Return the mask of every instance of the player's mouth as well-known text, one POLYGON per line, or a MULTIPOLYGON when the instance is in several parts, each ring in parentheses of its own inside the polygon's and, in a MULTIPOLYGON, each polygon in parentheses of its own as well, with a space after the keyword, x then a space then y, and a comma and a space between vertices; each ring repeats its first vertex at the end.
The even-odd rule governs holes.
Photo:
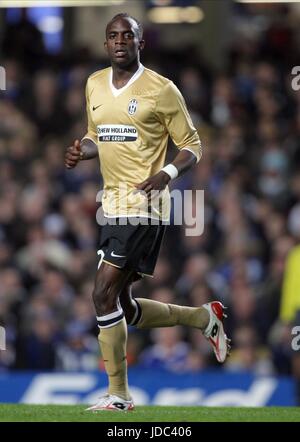
POLYGON ((123 49, 117 49, 115 52, 115 57, 118 58, 122 58, 126 57, 127 53, 127 51, 123 49))

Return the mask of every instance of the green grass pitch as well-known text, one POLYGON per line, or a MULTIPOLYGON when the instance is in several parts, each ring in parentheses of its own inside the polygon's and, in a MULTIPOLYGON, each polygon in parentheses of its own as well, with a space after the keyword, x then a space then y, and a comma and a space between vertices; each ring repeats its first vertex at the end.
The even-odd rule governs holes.
POLYGON ((263 407, 259 408, 215 407, 188 407, 180 406, 176 407, 168 406, 138 406, 135 410, 130 412, 104 411, 93 413, 86 412, 84 405, 65 406, 51 405, 0 404, 0 422, 300 422, 300 407, 263 407))

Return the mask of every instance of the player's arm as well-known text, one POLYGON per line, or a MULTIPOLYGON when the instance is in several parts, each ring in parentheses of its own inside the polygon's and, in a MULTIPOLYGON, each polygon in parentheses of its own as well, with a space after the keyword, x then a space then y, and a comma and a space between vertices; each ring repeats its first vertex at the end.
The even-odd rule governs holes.
POLYGON ((163 168, 155 175, 149 178, 143 182, 137 185, 137 189, 145 191, 147 194, 153 190, 163 190, 167 185, 171 179, 176 177, 184 173, 192 167, 197 161, 197 157, 193 153, 188 150, 181 150, 175 158, 173 162, 163 168))
POLYGON ((75 139, 73 146, 69 146, 66 151, 65 156, 65 167, 69 169, 73 168, 77 165, 79 161, 92 159, 98 156, 98 149, 96 144, 92 140, 87 138, 83 138, 80 143, 80 141, 75 139))
POLYGON ((200 160, 202 152, 200 139, 190 117, 184 100, 180 92, 172 82, 169 82, 163 89, 157 103, 157 115, 168 131, 172 139, 180 151, 175 158, 173 162, 165 166, 157 174, 138 184, 137 188, 148 193, 152 190, 163 190, 172 178, 174 179, 188 170, 200 160))
POLYGON ((179 176, 187 171, 193 166, 197 163, 197 158, 195 154, 194 154, 190 151, 186 149, 182 149, 177 155, 171 164, 175 166, 178 172, 179 176))

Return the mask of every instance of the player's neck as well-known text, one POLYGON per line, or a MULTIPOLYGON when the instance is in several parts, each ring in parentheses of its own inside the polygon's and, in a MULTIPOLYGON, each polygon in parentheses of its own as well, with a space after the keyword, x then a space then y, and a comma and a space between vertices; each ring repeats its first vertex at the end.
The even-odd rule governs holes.
POLYGON ((119 89, 125 86, 135 73, 136 73, 140 66, 140 64, 139 60, 137 60, 129 66, 123 67, 112 65, 112 80, 113 86, 117 89, 119 89))

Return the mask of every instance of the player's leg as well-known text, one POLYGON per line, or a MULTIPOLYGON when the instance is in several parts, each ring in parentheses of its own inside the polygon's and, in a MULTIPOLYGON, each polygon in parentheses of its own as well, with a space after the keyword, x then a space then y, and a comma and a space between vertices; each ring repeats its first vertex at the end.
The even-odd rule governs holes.
MULTIPOLYGON (((126 271, 112 266, 106 263, 102 263, 97 272, 93 294, 93 299, 97 315, 98 326, 100 330, 98 338, 104 363, 105 369, 109 379, 108 395, 112 397, 116 397, 126 400, 117 402, 121 410, 123 405, 130 405, 130 396, 128 388, 126 355, 127 335, 127 325, 122 308, 119 302, 119 295, 127 285, 130 274, 126 271)), ((100 407, 98 403, 93 409, 100 409, 106 407, 100 407)), ((117 407, 110 407, 115 409, 117 407)))
MULTIPOLYGON (((121 294, 120 301, 123 303, 126 314, 126 319, 128 323, 142 329, 147 328, 162 327, 166 327, 178 325, 190 326, 200 329, 213 347, 216 357, 219 362, 224 362, 230 348, 228 340, 224 332, 223 324, 224 308, 222 304, 217 301, 209 303, 197 308, 162 303, 157 301, 142 298, 134 299, 131 295, 130 288, 129 287, 121 294), (133 314, 133 306, 135 310, 133 314)), ((136 270, 135 275, 153 275, 154 270, 159 253, 166 226, 163 223, 158 225, 150 225, 146 231, 142 232, 139 243, 142 250, 140 254, 136 254, 132 268, 136 270)))
POLYGON ((132 295, 132 284, 133 283, 129 282, 124 289, 120 295, 120 296, 119 300, 126 319, 126 321, 128 325, 135 324, 135 321, 138 320, 139 312, 138 306, 134 299, 132 295))
POLYGON ((223 324, 223 318, 226 316, 224 312, 225 307, 220 302, 216 301, 205 304, 200 307, 194 307, 182 306, 171 304, 165 304, 157 301, 140 298, 135 299, 137 306, 136 311, 141 310, 140 318, 131 324, 136 326, 141 329, 159 327, 165 327, 179 325, 194 327, 200 329, 204 335, 210 342, 214 350, 216 357, 219 362, 224 362, 230 349, 229 341, 224 331, 223 324))
POLYGON ((147 328, 166 327, 178 325, 185 325, 198 328, 204 331, 209 323, 209 312, 203 307, 195 308, 164 303, 143 298, 132 298, 132 287, 129 282, 120 295, 120 302, 128 324, 137 325, 138 328, 147 328))
POLYGON ((197 308, 164 303, 152 300, 141 298, 132 298, 130 282, 120 295, 120 300, 128 324, 137 326, 137 328, 143 329, 147 328, 166 327, 181 325, 193 327, 200 329, 209 340, 213 347, 216 357, 219 362, 224 362, 230 348, 228 340, 224 332, 223 325, 224 308, 221 303, 216 301, 209 303, 197 308))

